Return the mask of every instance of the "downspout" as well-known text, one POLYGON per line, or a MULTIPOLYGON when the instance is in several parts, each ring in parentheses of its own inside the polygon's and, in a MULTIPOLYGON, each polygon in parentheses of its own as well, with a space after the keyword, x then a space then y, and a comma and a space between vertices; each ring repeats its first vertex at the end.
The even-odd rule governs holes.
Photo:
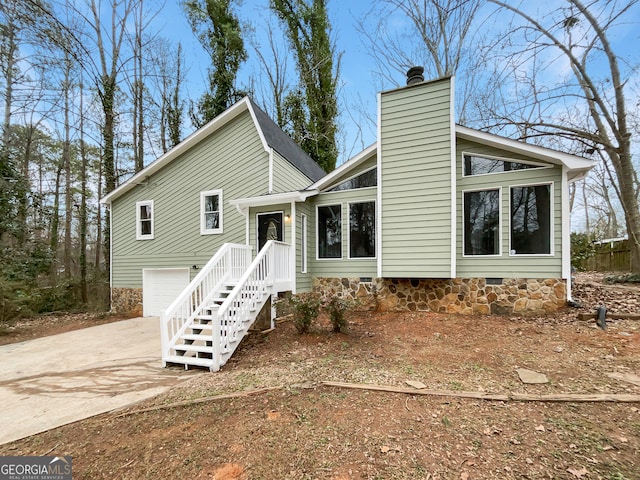
POLYGON ((381 124, 382 120, 381 114, 382 110, 381 103, 382 102, 381 93, 377 93, 377 157, 376 161, 377 165, 377 178, 376 225, 376 233, 377 241, 376 246, 377 252, 377 277, 382 279, 382 245, 383 241, 382 218, 382 141, 381 136, 382 128, 381 124))
MULTIPOLYGON (((109 210, 109 223, 110 221, 109 230, 109 238, 110 242, 109 251, 110 259, 109 263, 110 269, 109 273, 110 295, 110 312, 113 307, 113 212, 111 206, 111 201, 106 205, 109 210)), ((156 215, 153 211, 151 215, 156 215)))
POLYGON ((269 151, 269 161, 268 188, 268 192, 269 194, 273 193, 273 161, 274 151, 272 147, 271 147, 269 151))
POLYGON ((573 302, 572 294, 571 261, 571 254, 570 231, 571 227, 570 220, 571 218, 569 202, 569 194, 568 171, 567 167, 564 164, 562 168, 561 192, 561 202, 562 220, 561 225, 562 265, 562 275, 566 280, 566 284, 567 302, 573 302))

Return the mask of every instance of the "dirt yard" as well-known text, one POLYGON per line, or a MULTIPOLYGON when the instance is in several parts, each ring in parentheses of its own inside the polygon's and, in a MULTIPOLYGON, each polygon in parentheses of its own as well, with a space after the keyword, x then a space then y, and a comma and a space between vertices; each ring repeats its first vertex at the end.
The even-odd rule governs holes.
POLYGON ((604 303, 611 312, 640 313, 640 288, 626 285, 603 286, 598 275, 582 276, 573 296, 584 305, 549 317, 465 317, 420 313, 395 314, 359 313, 352 316, 349 333, 333 334, 325 320, 309 335, 298 335, 290 322, 282 322, 269 335, 253 334, 220 373, 198 375, 154 400, 1 446, 0 455, 73 455, 74 479, 122 478, 127 479, 333 479, 640 479, 640 402, 599 402, 497 401, 455 397, 470 392, 490 394, 622 394, 640 396, 640 358, 640 320, 614 320, 602 331, 592 320, 580 321, 575 317, 604 303), (454 395, 442 396, 359 390, 322 385, 323 381, 411 388, 406 381, 422 382, 428 390, 447 390, 454 395), (520 367, 547 375, 548 384, 523 384, 516 371, 520 367), (201 398, 236 393, 230 396, 199 402, 201 398), (148 410, 178 402, 188 405, 148 410))

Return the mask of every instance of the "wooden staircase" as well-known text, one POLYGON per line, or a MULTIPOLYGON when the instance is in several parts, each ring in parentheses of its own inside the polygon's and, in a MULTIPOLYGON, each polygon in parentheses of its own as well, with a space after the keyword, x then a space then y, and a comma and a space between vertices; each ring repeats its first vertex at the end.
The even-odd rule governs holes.
POLYGON ((226 243, 161 317, 162 349, 163 365, 176 364, 208 368, 212 371, 218 371, 233 354, 271 295, 292 289, 293 282, 291 278, 289 245, 279 242, 269 241, 249 265, 246 246, 226 243))

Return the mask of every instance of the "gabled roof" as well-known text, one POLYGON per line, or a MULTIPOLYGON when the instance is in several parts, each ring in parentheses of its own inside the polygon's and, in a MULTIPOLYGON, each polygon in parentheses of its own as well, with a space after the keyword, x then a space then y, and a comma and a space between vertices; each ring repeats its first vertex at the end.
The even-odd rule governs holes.
POLYGON ((325 176, 326 172, 307 154, 263 111, 250 99, 249 101, 261 130, 268 145, 289 161, 314 182, 325 176))
POLYGON ((455 125, 455 132, 457 137, 512 152, 524 155, 556 165, 561 165, 567 168, 569 181, 574 181, 584 177, 596 163, 591 160, 539 146, 480 131, 459 125, 455 125))
POLYGON ((249 111, 265 151, 269 153, 271 148, 276 151, 311 180, 315 182, 326 175, 324 171, 248 97, 244 97, 224 112, 190 135, 180 143, 150 164, 100 200, 103 203, 108 204, 144 181, 150 176, 234 119, 244 112, 249 111))

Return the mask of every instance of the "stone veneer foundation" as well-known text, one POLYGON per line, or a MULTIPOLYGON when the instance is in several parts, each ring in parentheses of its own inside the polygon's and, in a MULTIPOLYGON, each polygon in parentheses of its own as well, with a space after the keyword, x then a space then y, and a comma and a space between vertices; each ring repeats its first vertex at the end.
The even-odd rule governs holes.
POLYGON ((142 288, 112 288, 111 293, 111 310, 116 313, 131 313, 140 317, 143 313, 142 300, 142 288))
POLYGON ((376 278, 369 282, 356 278, 314 278, 313 287, 314 291, 322 295, 332 294, 358 301, 363 308, 381 311, 427 311, 468 315, 477 314, 532 314, 551 313, 566 305, 566 282, 561 279, 525 279, 503 278, 500 284, 488 284, 486 278, 422 279, 398 279, 376 278))

